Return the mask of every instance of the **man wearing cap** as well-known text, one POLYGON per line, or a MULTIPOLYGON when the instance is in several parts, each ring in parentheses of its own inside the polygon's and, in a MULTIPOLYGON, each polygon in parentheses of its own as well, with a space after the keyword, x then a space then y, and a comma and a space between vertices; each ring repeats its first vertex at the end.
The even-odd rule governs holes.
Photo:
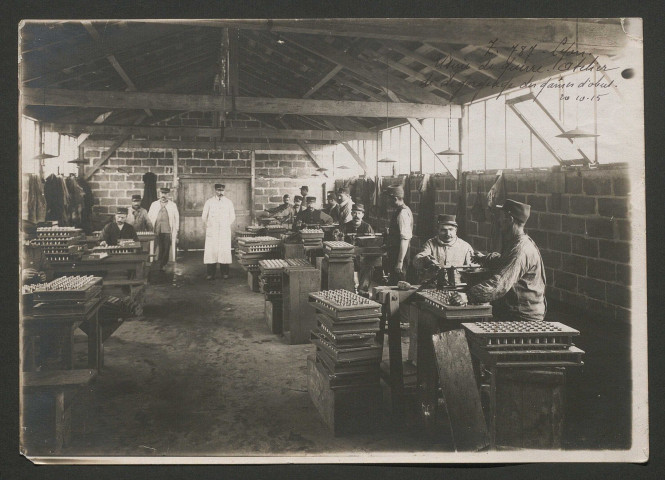
POLYGON ((402 187, 398 185, 389 187, 386 192, 389 197, 394 210, 391 217, 388 232, 386 239, 389 280, 389 285, 395 285, 400 281, 406 280, 406 271, 410 262, 409 255, 410 241, 412 237, 413 227, 413 215, 409 207, 404 204, 404 191, 402 187))
POLYGON ((306 199, 309 193, 309 189, 308 186, 304 185, 300 187, 300 196, 304 199, 306 199))
MULTIPOLYGON (((363 204, 357 203, 352 206, 352 220, 343 225, 341 229, 347 241, 352 239, 347 239, 347 235, 363 236, 370 235, 374 235, 374 231, 370 224, 363 220, 365 209, 363 204)), ((373 269, 373 267, 362 260, 361 256, 354 256, 354 275, 357 288, 365 292, 369 290, 373 269)), ((348 243, 354 243, 352 241, 348 243)))
POLYGON ((168 198, 170 192, 169 188, 164 187, 160 189, 160 198, 151 204, 148 214, 148 218, 154 227, 154 232, 157 239, 158 252, 157 262, 162 271, 169 260, 175 261, 176 257, 176 245, 178 240, 179 222, 179 213, 176 204, 168 198))
POLYGON ((101 233, 101 239, 100 246, 108 246, 118 245, 118 241, 124 239, 138 241, 139 240, 134 227, 126 222, 128 211, 127 207, 117 207, 116 212, 114 217, 114 221, 109 222, 103 229, 101 233))
POLYGON ((331 191, 327 193, 327 204, 322 210, 327 214, 333 218, 333 222, 342 225, 339 221, 339 217, 340 209, 335 193, 331 191))
POLYGON ((277 207, 267 210, 267 217, 278 219, 282 223, 291 223, 293 215, 293 208, 290 202, 290 195, 286 193, 283 197, 283 203, 277 207))
POLYGON ((133 226, 136 231, 152 231, 152 224, 149 219, 147 210, 141 207, 141 195, 136 194, 132 196, 132 208, 128 212, 126 223, 133 226))
POLYGON ((339 216, 338 220, 340 225, 344 225, 352 220, 351 212, 353 203, 351 199, 349 187, 339 187, 337 194, 337 198, 339 205, 339 216))
POLYGON ((316 197, 308 196, 306 200, 307 205, 306 209, 297 214, 294 224, 293 229, 298 231, 302 228, 306 228, 307 225, 329 225, 333 223, 332 217, 331 217, 321 210, 315 209, 316 197))
POLYGON ((493 253, 485 257, 481 257, 477 260, 492 271, 491 278, 470 288, 466 294, 458 294, 460 300, 474 303, 493 302, 493 316, 499 320, 520 321, 543 321, 546 311, 545 288, 546 284, 545 269, 539 250, 534 241, 523 231, 530 214, 530 206, 507 198, 504 204, 495 206, 501 213, 499 223, 504 247, 501 253, 493 253))
POLYGON ((302 206, 303 201, 303 197, 297 194, 294 198, 293 212, 294 218, 301 212, 305 209, 303 205, 302 206))
POLYGON ((437 219, 438 227, 438 235, 428 240, 423 246, 421 252, 416 255, 414 259, 414 265, 423 272, 432 267, 446 267, 453 266, 458 267, 471 264, 474 251, 472 247, 465 241, 457 237, 457 232, 458 226, 455 215, 438 215, 437 219))
POLYGON ((220 264, 221 274, 225 280, 229 277, 229 266, 232 262, 231 227, 236 218, 233 204, 231 200, 225 197, 225 184, 215 184, 215 195, 206 201, 203 210, 202 217, 206 233, 204 256, 207 272, 206 279, 211 280, 215 278, 216 264, 220 264))

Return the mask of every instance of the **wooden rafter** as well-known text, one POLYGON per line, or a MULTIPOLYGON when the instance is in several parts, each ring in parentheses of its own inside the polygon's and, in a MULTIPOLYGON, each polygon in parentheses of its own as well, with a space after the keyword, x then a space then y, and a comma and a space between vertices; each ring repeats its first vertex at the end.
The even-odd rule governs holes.
POLYGON ((324 58, 353 72, 367 82, 399 92, 402 96, 419 102, 444 105, 448 103, 445 99, 423 89, 409 82, 393 76, 387 72, 372 66, 370 66, 354 57, 343 52, 325 43, 321 42, 316 44, 300 37, 293 36, 289 36, 288 40, 303 49, 324 58))
MULTIPOLYGON (((158 110, 227 111, 231 105, 231 99, 227 96, 131 92, 71 90, 55 89, 39 89, 25 88, 21 91, 24 105, 117 108, 135 109, 149 108, 158 110)), ((236 111, 248 113, 267 113, 278 114, 282 113, 308 115, 371 117, 388 118, 425 117, 459 118, 460 110, 459 105, 392 103, 322 100, 283 98, 268 98, 236 97, 236 111)))
MULTIPOLYGON (((241 142, 223 142, 201 141, 163 140, 149 140, 129 139, 123 144, 125 148, 182 149, 208 150, 219 151, 239 151, 262 150, 270 149, 273 150, 294 150, 301 151, 300 145, 296 143, 241 142)), ((109 145, 109 141, 88 139, 83 146, 86 148, 105 148, 109 145)), ((309 144, 310 149, 319 148, 321 145, 309 144)))

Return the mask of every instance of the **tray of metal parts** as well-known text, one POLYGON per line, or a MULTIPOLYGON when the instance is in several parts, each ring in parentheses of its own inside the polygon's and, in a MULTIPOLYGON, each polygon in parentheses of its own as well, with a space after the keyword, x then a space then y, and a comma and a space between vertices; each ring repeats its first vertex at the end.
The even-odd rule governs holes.
POLYGON ((246 225, 246 231, 252 233, 261 231, 263 228, 263 226, 252 225, 248 225, 247 227, 246 225))
POLYGON ((470 342, 469 346, 472 354, 481 360, 486 366, 507 367, 562 366, 578 366, 583 364, 583 359, 584 351, 572 345, 567 349, 540 349, 526 350, 522 349, 510 350, 505 349, 501 350, 489 349, 484 348, 478 345, 474 342, 470 342))
POLYGON ((373 235, 355 236, 355 245, 359 247, 368 247, 379 248, 383 246, 384 240, 382 235, 373 235))
POLYGON ((65 276, 57 278, 41 286, 40 288, 33 291, 36 301, 43 301, 51 299, 60 299, 64 298, 71 299, 84 299, 89 298, 91 292, 95 291, 94 287, 101 284, 102 278, 91 275, 83 276, 65 276))
POLYGON ((34 317, 58 317, 70 315, 84 315, 88 313, 102 301, 101 296, 96 296, 84 301, 77 302, 73 301, 60 303, 44 302, 39 303, 35 302, 31 314, 34 317))
POLYGON ((102 285, 95 285, 83 291, 69 291, 65 290, 59 291, 52 291, 44 292, 36 291, 33 295, 35 303, 39 302, 45 304, 55 305, 86 301, 91 298, 98 297, 101 295, 102 289, 102 285), (43 295, 45 294, 54 294, 52 295, 43 295))
POLYGON ((139 241, 146 241, 153 240, 157 237, 156 236, 153 232, 147 231, 138 231, 137 233, 136 231, 138 238, 139 236, 139 241))
POLYGON ((83 254, 81 258, 82 261, 99 261, 109 256, 108 253, 104 252, 96 252, 98 253, 83 254))
POLYGON ((336 375, 359 375, 373 373, 380 374, 380 362, 378 362, 374 359, 357 361, 336 361, 324 350, 320 347, 316 346, 316 361, 323 364, 327 371, 336 375))
POLYGON ((354 319, 342 322, 337 322, 326 314, 316 313, 316 317, 318 324, 323 325, 331 332, 337 335, 375 333, 379 331, 380 327, 380 319, 375 317, 371 318, 366 318, 354 319))
POLYGON ((336 362, 343 361, 349 362, 358 361, 368 361, 375 360, 377 363, 381 361, 382 347, 376 344, 345 348, 340 347, 327 340, 322 334, 312 331, 311 342, 324 351, 336 362))
POLYGON ((287 272, 293 270, 311 269, 315 269, 317 268, 310 263, 308 259, 300 258, 294 259, 285 259, 287 265, 283 270, 287 272))
POLYGON ((247 245, 239 246, 238 251, 245 253, 263 253, 276 251, 280 249, 280 244, 257 244, 255 245, 247 245))
POLYGON ((329 387, 333 390, 338 389, 350 389, 355 387, 360 388, 378 384, 380 381, 380 369, 364 367, 356 372, 350 371, 336 372, 330 369, 323 359, 317 356, 315 363, 315 368, 317 368, 321 374, 327 377, 329 387))
POLYGON ((359 346, 371 345, 375 343, 376 336, 376 332, 371 332, 344 334, 335 333, 324 324, 318 321, 318 333, 322 334, 329 342, 341 348, 359 346))
POLYGON ((143 250, 139 242, 134 242, 124 245, 102 246, 97 246, 92 248, 92 253, 100 252, 104 252, 110 255, 128 254, 135 253, 139 253, 143 250))
POLYGON ((79 236, 83 234, 83 230, 79 228, 73 227, 37 227, 37 237, 48 236, 54 237, 59 236, 64 237, 79 236))
POLYGON ((342 319, 361 315, 365 317, 376 316, 380 316, 382 306, 377 302, 368 299, 350 291, 342 289, 327 290, 309 293, 310 302, 316 309, 331 316, 336 319, 342 319))
POLYGON ((354 250, 354 246, 350 243, 339 241, 324 241, 323 243, 325 251, 327 252, 344 253, 353 254, 354 250))
POLYGON ((447 290, 425 289, 417 293, 424 300, 424 304, 430 311, 447 319, 466 319, 492 317, 492 307, 489 303, 477 304, 467 304, 462 306, 450 305, 448 303, 453 291, 447 290))
POLYGON ((566 348, 573 344, 573 337, 578 336, 580 332, 559 322, 535 321, 517 321, 513 322, 495 322, 463 323, 462 325, 468 332, 468 338, 483 348, 494 349, 547 349, 566 348))
POLYGON ((246 237, 238 239, 238 245, 253 245, 258 243, 273 244, 278 244, 276 245, 282 244, 280 240, 274 237, 270 236, 256 236, 252 237, 246 237))

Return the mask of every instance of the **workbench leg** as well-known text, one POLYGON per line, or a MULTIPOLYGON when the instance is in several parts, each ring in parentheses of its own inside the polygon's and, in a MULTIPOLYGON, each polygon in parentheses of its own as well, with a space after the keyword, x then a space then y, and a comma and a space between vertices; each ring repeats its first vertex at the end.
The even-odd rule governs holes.
POLYGON ((55 416, 54 418, 55 422, 54 426, 55 432, 55 451, 59 452, 62 448, 65 442, 66 432, 67 428, 65 414, 64 390, 60 389, 55 395, 55 416))
POLYGON ((390 294, 389 299, 388 322, 388 339, 390 370, 390 375, 392 406, 393 417, 396 423, 400 425, 404 423, 405 410, 404 401, 404 386, 402 356, 399 302, 397 294, 390 294))
POLYGON ((417 363, 417 374, 418 406, 421 419, 424 427, 427 433, 432 434, 435 432, 436 419, 438 383, 435 357, 432 336, 435 332, 435 328, 433 328, 432 317, 427 313, 419 316, 417 363))
POLYGON ((103 366, 103 347, 100 322, 98 313, 96 313, 90 320, 90 328, 88 334, 88 367, 100 371, 103 366))
POLYGON ((62 341, 62 358, 64 362, 65 369, 73 369, 74 361, 74 331, 77 327, 75 325, 71 325, 66 327, 61 330, 63 336, 62 341))
POLYGON ((490 372, 490 390, 489 394, 490 412, 490 449, 496 449, 496 379, 497 371, 496 367, 491 367, 490 372))

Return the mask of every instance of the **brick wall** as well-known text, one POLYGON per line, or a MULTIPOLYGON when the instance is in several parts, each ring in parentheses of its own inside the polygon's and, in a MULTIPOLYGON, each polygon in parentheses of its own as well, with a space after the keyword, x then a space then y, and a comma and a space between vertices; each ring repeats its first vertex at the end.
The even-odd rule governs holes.
MULTIPOLYGON (((525 230, 536 241, 544 260, 548 284, 546 295, 549 303, 573 307, 609 320, 630 321, 631 280, 630 250, 631 245, 630 200, 630 181, 628 171, 624 166, 608 166, 598 170, 558 172, 533 170, 505 173, 507 197, 530 204, 533 209, 525 230)), ((496 178, 495 173, 473 173, 465 172, 461 178, 462 192, 458 191, 456 182, 449 174, 434 175, 433 180, 436 190, 434 216, 420 219, 421 194, 417 188, 419 183, 417 175, 412 175, 409 180, 411 198, 408 203, 414 214, 417 233, 419 221, 433 222, 436 214, 456 214, 460 225, 458 234, 476 249, 487 251, 491 246, 490 238, 491 226, 487 210, 487 222, 478 222, 472 218, 471 213, 479 187, 484 199, 496 178)), ((417 252, 423 240, 416 234, 411 242, 412 252, 417 252)), ((386 225, 388 216, 370 218, 374 224, 386 225)), ((383 186, 395 182, 393 177, 384 177, 383 186)))
MULTIPOLYGON (((158 188, 162 186, 173 187, 173 160, 171 150, 155 149, 118 149, 107 162, 104 171, 98 170, 89 181, 93 191, 94 199, 93 213, 96 218, 97 227, 107 221, 108 215, 117 205, 128 205, 132 194, 144 194, 143 174, 151 172, 157 175, 158 188)), ((288 154, 256 154, 255 163, 256 173, 254 199, 256 211, 280 204, 283 193, 298 194, 300 185, 308 185, 311 193, 321 199, 322 181, 326 177, 310 177, 316 171, 316 167, 306 155, 288 154)), ((222 178, 226 175, 250 175, 251 171, 250 151, 230 152, 195 150, 178 150, 178 174, 206 174, 222 178)), ((95 150, 85 150, 85 157, 93 162, 99 159, 102 152, 95 150)))

